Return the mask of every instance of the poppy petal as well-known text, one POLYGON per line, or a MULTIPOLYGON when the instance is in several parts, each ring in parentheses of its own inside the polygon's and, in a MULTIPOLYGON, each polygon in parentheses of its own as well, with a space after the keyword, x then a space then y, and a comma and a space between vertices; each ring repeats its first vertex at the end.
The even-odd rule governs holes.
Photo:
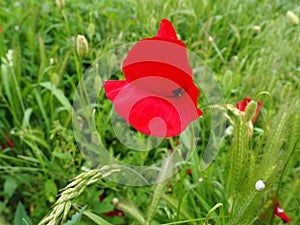
POLYGON ((116 112, 140 132, 150 135, 161 137, 166 137, 179 135, 183 131, 185 130, 189 123, 193 121, 203 114, 201 110, 197 108, 195 104, 188 94, 184 93, 179 97, 165 97, 154 93, 146 89, 142 89, 138 82, 127 84, 122 90, 121 90, 113 101, 116 112))
POLYGON ((165 19, 163 19, 160 24, 160 29, 158 31, 157 36, 165 39, 169 39, 172 40, 172 39, 176 40, 178 39, 176 33, 176 32, 171 22, 165 19))
POLYGON ((187 82, 192 82, 192 75, 193 73, 188 61, 186 50, 184 47, 168 42, 156 40, 150 40, 148 41, 140 41, 134 45, 132 49, 128 52, 127 56, 123 62, 122 69, 124 73, 125 77, 127 81, 131 82, 137 79, 148 76, 157 76, 172 80, 185 89, 187 86, 187 82))
POLYGON ((126 81, 112 80, 110 81, 105 81, 104 84, 104 88, 107 98, 111 100, 111 101, 115 101, 114 100, 121 90, 128 85, 128 82, 126 81))
POLYGON ((290 218, 285 214, 284 210, 280 207, 280 203, 278 201, 277 204, 275 211, 275 214, 279 217, 286 223, 290 223, 290 218))
MULTIPOLYGON (((174 136, 178 135, 183 132, 191 121, 197 119, 198 116, 190 117, 188 118, 181 114, 179 110, 174 107, 170 102, 168 102, 161 98, 155 97, 148 97, 141 100, 135 104, 130 113, 129 122, 132 125, 138 130, 143 133, 150 135, 161 137, 165 137, 174 136)), ((196 113, 193 114, 196 115, 196 113)))

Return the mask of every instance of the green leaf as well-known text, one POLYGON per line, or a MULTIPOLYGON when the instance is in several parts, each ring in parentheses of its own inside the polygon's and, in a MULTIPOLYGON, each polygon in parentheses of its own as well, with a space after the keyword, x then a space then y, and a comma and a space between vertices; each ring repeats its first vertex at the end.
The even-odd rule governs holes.
POLYGON ((99 225, 112 225, 112 224, 108 222, 101 217, 97 215, 92 212, 87 210, 87 212, 86 210, 83 214, 86 216, 96 224, 99 225))
POLYGON ((56 184, 52 180, 48 179, 48 181, 47 179, 44 185, 45 193, 49 202, 53 203, 55 200, 56 195, 57 197, 58 192, 56 184))
POLYGON ((9 225, 5 220, 3 216, 0 215, 0 224, 3 225, 9 225))
POLYGON ((72 158, 71 154, 68 152, 61 152, 53 151, 52 154, 52 156, 57 158, 67 160, 71 160, 72 158))
POLYGON ((81 210, 73 215, 71 220, 69 220, 65 223, 62 225, 75 225, 79 223, 77 222, 79 222, 81 218, 83 213, 87 206, 85 206, 81 208, 81 210))
POLYGON ((13 177, 7 176, 4 184, 4 191, 5 195, 9 197, 10 198, 12 196, 16 189, 18 185, 16 180, 13 177))
POLYGON ((20 202, 19 201, 15 215, 14 221, 14 225, 32 225, 32 223, 26 212, 26 211, 22 203, 20 202))
POLYGON ((66 109, 69 111, 73 110, 72 109, 72 107, 69 101, 66 97, 62 90, 59 89, 55 87, 52 83, 48 82, 44 82, 39 84, 43 87, 44 87, 52 92, 52 93, 61 103, 65 108, 66 109))
POLYGON ((32 112, 32 108, 28 108, 28 110, 27 108, 24 114, 22 125, 22 127, 23 129, 28 127, 30 119, 31 114, 32 112))

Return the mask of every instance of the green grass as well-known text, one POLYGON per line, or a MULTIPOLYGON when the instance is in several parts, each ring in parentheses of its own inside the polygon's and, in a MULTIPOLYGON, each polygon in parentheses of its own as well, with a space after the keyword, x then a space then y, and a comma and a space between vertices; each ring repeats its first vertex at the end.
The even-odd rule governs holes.
MULTIPOLYGON (((284 224, 277 218, 273 218, 270 208, 272 196, 279 199, 282 207, 295 225, 300 223, 299 209, 300 205, 299 187, 300 141, 299 95, 300 91, 300 27, 292 25, 286 16, 286 11, 291 10, 300 17, 299 1, 259 0, 236 1, 222 0, 157 1, 115 0, 66 1, 65 9, 58 8, 54 1, 25 1, 0 1, 0 53, 1 59, 0 82, 0 145, 7 141, 6 134, 13 140, 15 147, 0 150, 0 224, 20 224, 20 217, 25 217, 28 224, 37 224, 54 210, 58 214, 57 222, 64 217, 64 223, 87 204, 86 210, 81 212, 80 224, 218 224, 284 224), (72 123, 72 105, 78 82, 85 70, 104 53, 121 45, 155 35, 163 18, 171 20, 177 32, 189 49, 203 60, 219 83, 226 103, 233 105, 247 96, 264 102, 257 122, 254 126, 253 137, 248 135, 248 124, 227 109, 227 114, 232 119, 234 130, 233 136, 226 136, 215 161, 205 170, 201 171, 199 167, 204 146, 198 146, 192 158, 181 171, 165 182, 154 185, 139 187, 124 186, 113 182, 105 177, 120 172, 115 168, 104 170, 94 178, 82 170, 83 166, 91 169, 81 154, 75 141, 72 123), (76 37, 80 33, 89 40, 89 56, 81 60, 76 53, 76 37), (125 212, 125 217, 107 217, 102 214, 117 207, 125 212), (71 195, 70 189, 63 189, 75 178, 83 183, 70 185, 81 192, 71 195), (265 181, 267 187, 261 192, 254 190, 255 182, 261 179, 265 181), (64 198, 60 214, 53 206, 61 194, 64 198), (116 196, 121 202, 115 206, 110 201, 116 196), (103 192, 107 196, 103 202, 98 201, 103 192), (10 60, 6 56, 11 49, 13 52, 10 60), (262 214, 266 215, 264 222, 259 219, 262 214), (192 175, 187 174, 188 167, 192 170, 192 175), (258 31, 253 26, 260 26, 258 31)), ((114 156, 123 162, 133 165, 150 165, 168 154, 169 142, 165 140, 154 152, 144 153, 134 151, 123 146, 115 137, 110 122, 102 116, 110 113, 112 104, 107 100, 98 104, 96 119, 102 142, 114 156)), ((207 143, 209 137, 210 117, 205 115, 200 119, 201 143, 207 143)), ((205 96, 201 95, 200 107, 207 105, 205 96)), ((122 73, 117 73, 117 77, 122 78, 122 73)))

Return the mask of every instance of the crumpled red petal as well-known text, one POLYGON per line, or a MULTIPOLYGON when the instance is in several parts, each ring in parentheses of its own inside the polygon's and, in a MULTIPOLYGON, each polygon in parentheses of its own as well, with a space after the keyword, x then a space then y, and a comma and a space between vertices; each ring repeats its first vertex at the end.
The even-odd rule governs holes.
POLYGON ((255 123, 257 121, 259 113, 261 109, 262 103, 261 101, 257 101, 257 107, 254 115, 252 119, 252 122, 255 123))
POLYGON ((236 104, 236 108, 239 109, 239 110, 244 112, 246 108, 246 107, 251 100, 251 98, 244 98, 243 101, 239 102, 236 104))
POLYGON ((276 206, 275 213, 275 214, 279 217, 286 223, 290 223, 290 218, 285 214, 284 210, 280 207, 280 203, 278 201, 276 206))
POLYGON ((114 217, 118 216, 123 217, 125 216, 125 213, 123 211, 119 210, 115 209, 117 210, 115 210, 108 212, 103 213, 104 216, 110 217, 114 217))
POLYGON ((10 138, 8 134, 6 132, 5 137, 5 141, 2 145, 1 143, 1 149, 4 150, 6 148, 14 148, 15 146, 15 145, 14 141, 10 138))

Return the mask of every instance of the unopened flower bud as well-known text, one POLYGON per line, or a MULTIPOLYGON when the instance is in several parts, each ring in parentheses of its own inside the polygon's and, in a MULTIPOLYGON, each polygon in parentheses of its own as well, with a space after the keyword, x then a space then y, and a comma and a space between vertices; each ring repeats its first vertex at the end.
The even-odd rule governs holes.
POLYGON ((251 120, 255 114, 257 107, 257 102, 256 102, 252 100, 251 101, 247 106, 245 112, 245 122, 247 122, 251 120))
POLYGON ((93 37, 93 36, 95 33, 95 27, 94 23, 89 23, 88 28, 89 37, 93 37))
POLYGON ((55 2, 58 8, 63 9, 65 6, 65 1, 63 0, 55 0, 55 2))
POLYGON ((115 205, 117 205, 119 203, 119 199, 115 197, 112 199, 112 203, 115 205))
POLYGON ((260 191, 264 189, 265 187, 264 181, 262 180, 258 180, 255 185, 255 189, 258 191, 260 191))
POLYGON ((157 22, 155 18, 152 17, 150 22, 151 26, 151 27, 155 27, 157 22))
POLYGON ((261 26, 255 25, 254 27, 253 25, 253 29, 255 32, 259 32, 261 30, 261 26))
POLYGON ((231 126, 228 126, 225 130, 225 135, 227 136, 231 136, 233 133, 233 126, 229 125, 231 126))
POLYGON ((77 48, 77 53, 80 58, 87 56, 88 54, 89 49, 88 48, 88 43, 86 39, 83 35, 78 35, 77 38, 76 46, 77 48))
POLYGON ((57 73, 53 73, 52 75, 51 73, 51 81, 54 86, 57 87, 60 81, 60 78, 58 74, 57 73))
POLYGON ((299 24, 299 19, 297 15, 296 15, 291 11, 287 11, 287 15, 286 13, 288 19, 291 24, 295 26, 299 24))

